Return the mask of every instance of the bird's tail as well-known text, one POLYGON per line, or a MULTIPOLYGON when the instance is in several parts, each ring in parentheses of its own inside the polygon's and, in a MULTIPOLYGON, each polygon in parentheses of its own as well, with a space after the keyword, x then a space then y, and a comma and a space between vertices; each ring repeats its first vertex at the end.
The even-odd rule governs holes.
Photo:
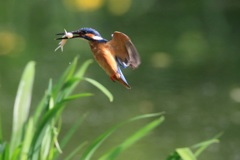
POLYGON ((118 81, 118 82, 124 85, 127 89, 131 89, 131 88, 124 76, 119 66, 118 67, 118 73, 120 74, 120 78, 116 80, 118 81))

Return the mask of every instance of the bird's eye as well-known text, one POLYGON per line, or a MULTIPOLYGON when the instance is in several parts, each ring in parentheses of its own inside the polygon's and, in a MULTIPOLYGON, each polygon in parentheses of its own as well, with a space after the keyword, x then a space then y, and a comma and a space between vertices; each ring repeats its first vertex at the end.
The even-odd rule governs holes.
POLYGON ((82 34, 86 34, 88 32, 85 31, 81 31, 82 34))

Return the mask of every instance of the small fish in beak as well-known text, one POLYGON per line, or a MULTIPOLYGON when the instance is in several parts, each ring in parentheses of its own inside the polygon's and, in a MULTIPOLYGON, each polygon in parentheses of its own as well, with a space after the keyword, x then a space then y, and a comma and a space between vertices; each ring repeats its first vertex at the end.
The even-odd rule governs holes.
POLYGON ((67 39, 69 39, 73 38, 73 34, 71 32, 67 32, 64 28, 64 34, 61 39, 63 39, 59 42, 58 46, 55 50, 55 53, 60 47, 61 49, 62 53, 63 51, 63 47, 67 41, 67 39))

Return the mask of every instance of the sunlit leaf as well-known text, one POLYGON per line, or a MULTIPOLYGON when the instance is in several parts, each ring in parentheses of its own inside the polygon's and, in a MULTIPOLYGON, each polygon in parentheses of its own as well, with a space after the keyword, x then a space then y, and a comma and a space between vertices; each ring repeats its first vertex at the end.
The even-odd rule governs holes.
POLYGON ((45 160, 48 157, 51 145, 52 139, 51 125, 49 124, 46 128, 44 135, 42 139, 41 151, 40 153, 41 159, 45 160))
POLYGON ((180 156, 182 159, 183 160, 197 160, 192 151, 188 148, 179 148, 177 149, 176 150, 176 151, 180 156))
POLYGON ((91 93, 82 93, 78 94, 72 95, 66 98, 65 97, 63 101, 65 102, 70 101, 83 97, 88 97, 94 95, 91 93))
POLYGON ((35 62, 29 62, 26 67, 23 73, 18 89, 15 101, 13 115, 13 127, 10 148, 11 154, 20 144, 20 142, 22 137, 24 125, 28 117, 29 112, 32 93, 32 88, 34 79, 35 67, 35 62))

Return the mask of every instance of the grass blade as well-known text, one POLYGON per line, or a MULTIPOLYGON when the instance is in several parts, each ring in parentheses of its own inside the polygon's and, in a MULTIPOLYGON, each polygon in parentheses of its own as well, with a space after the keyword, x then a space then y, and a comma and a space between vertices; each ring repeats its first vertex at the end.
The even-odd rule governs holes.
POLYGON ((31 142, 34 132, 34 123, 32 118, 30 118, 27 125, 26 126, 26 132, 24 136, 24 140, 23 142, 22 149, 20 157, 21 160, 27 160, 29 148, 30 148, 31 142))
POLYGON ((72 95, 68 97, 63 100, 65 102, 74 100, 82 97, 86 97, 93 96, 93 94, 91 93, 82 93, 78 94, 72 95))
POLYGON ((194 152, 196 153, 194 153, 197 158, 207 147, 210 147, 208 146, 214 143, 219 143, 219 140, 216 138, 218 138, 223 134, 221 133, 217 135, 211 139, 197 144, 192 147, 193 148, 199 148, 194 152))
POLYGON ((87 69, 92 62, 93 64, 93 60, 92 59, 88 59, 90 60, 85 61, 77 72, 76 71, 75 77, 82 78, 84 75, 87 69))
POLYGON ((71 86, 69 86, 65 92, 66 97, 67 96, 70 95, 80 81, 81 79, 82 81, 83 76, 85 73, 90 64, 94 61, 90 59, 90 60, 85 61, 79 68, 74 75, 73 79, 69 82, 67 82, 71 84, 71 86))
MULTIPOLYGON (((2 144, 3 140, 2 126, 1 123, 2 125, 1 116, 0 118, 0 146, 2 144)), ((1 152, 0 151, 0 153, 1 153, 1 152)))
POLYGON ((70 160, 71 159, 83 148, 87 143, 86 142, 81 144, 77 147, 77 148, 72 151, 65 159, 66 160, 70 160))
POLYGON ((66 147, 65 146, 69 140, 70 140, 73 135, 77 130, 82 123, 85 118, 86 118, 87 114, 83 115, 85 116, 79 118, 76 122, 66 134, 62 140, 60 144, 61 144, 62 147, 66 147))
POLYGON ((42 114, 44 110, 47 110, 49 106, 48 105, 49 100, 52 92, 52 80, 50 79, 49 81, 48 88, 40 102, 37 107, 34 113, 34 121, 35 123, 40 121, 41 117, 41 113, 42 114))
POLYGON ((55 104, 55 105, 52 109, 47 111, 44 115, 42 121, 40 122, 38 127, 37 128, 35 133, 31 144, 31 148, 29 154, 31 159, 34 155, 32 154, 36 154, 33 152, 36 152, 35 149, 38 148, 42 141, 44 134, 44 130, 45 132, 46 128, 53 118, 55 118, 56 115, 58 115, 59 111, 63 108, 65 103, 63 102, 59 103, 55 104))
POLYGON ((158 126, 164 121, 164 117, 160 117, 160 118, 153 121, 148 124, 140 129, 132 135, 126 139, 123 143, 119 145, 115 148, 110 151, 102 156, 100 159, 101 160, 107 160, 111 159, 111 160, 116 158, 121 152, 125 150, 137 141, 147 134, 152 130, 158 126))
POLYGON ((159 116, 163 113, 157 113, 159 114, 153 113, 155 114, 147 114, 134 117, 123 122, 119 124, 114 126, 102 134, 91 144, 90 145, 83 154, 81 158, 79 159, 82 160, 90 160, 90 159, 95 152, 100 146, 112 133, 126 124, 137 120, 153 117, 159 116))
POLYGON ((182 159, 183 160, 197 160, 192 151, 188 148, 179 148, 177 149, 176 150, 176 151, 180 156, 182 159))
POLYGON ((101 84, 95 80, 90 78, 84 78, 84 80, 85 80, 93 85, 103 92, 109 99, 110 102, 114 101, 113 100, 113 96, 110 91, 101 84))
POLYGON ((61 77, 55 86, 53 90, 53 95, 54 99, 56 98, 57 94, 61 88, 62 88, 66 81, 67 81, 71 78, 75 71, 77 65, 78 59, 78 57, 74 58, 73 62, 70 64, 61 77))
POLYGON ((11 141, 10 148, 10 153, 13 153, 14 149, 18 147, 20 145, 23 132, 24 124, 26 121, 27 120, 30 108, 31 97, 32 93, 32 88, 34 79, 35 67, 35 62, 29 62, 26 67, 22 76, 18 89, 15 101, 13 115, 13 125, 11 141))
POLYGON ((5 160, 11 159, 8 157, 10 156, 9 153, 10 155, 9 150, 9 144, 7 143, 4 143, 0 144, 0 159, 5 160))

